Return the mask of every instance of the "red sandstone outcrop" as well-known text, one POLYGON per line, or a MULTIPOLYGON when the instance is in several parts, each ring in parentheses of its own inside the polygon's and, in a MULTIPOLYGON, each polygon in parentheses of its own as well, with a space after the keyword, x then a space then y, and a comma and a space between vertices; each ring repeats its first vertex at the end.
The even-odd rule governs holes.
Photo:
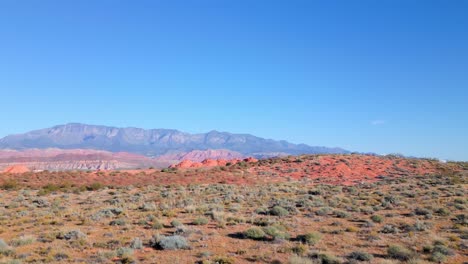
POLYGON ((236 164, 242 161, 249 163, 253 163, 258 162, 258 160, 252 157, 247 157, 249 158, 241 159, 233 159, 229 160, 223 159, 206 159, 201 162, 194 162, 190 160, 185 160, 177 164, 171 165, 170 168, 178 168, 182 169, 193 168, 208 167, 225 166, 228 164, 236 164))
POLYGON ((29 168, 26 167, 21 165, 13 165, 8 167, 2 172, 6 173, 17 174, 23 173, 30 172, 29 168))

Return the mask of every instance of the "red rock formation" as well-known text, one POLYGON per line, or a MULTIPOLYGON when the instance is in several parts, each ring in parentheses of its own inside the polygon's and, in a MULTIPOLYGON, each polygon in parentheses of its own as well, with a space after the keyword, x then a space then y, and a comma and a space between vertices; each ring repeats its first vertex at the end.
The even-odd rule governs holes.
POLYGON ((206 159, 201 162, 194 162, 190 160, 185 160, 177 164, 171 165, 170 168, 178 168, 182 169, 193 168, 208 167, 225 166, 228 164, 232 164, 230 165, 236 164, 242 161, 250 163, 254 163, 259 161, 253 157, 249 157, 242 160, 240 159, 233 159, 229 160, 221 159, 206 159))
POLYGON ((4 173, 19 174, 29 172, 31 171, 26 167, 21 165, 13 165, 8 167, 3 171, 4 173))

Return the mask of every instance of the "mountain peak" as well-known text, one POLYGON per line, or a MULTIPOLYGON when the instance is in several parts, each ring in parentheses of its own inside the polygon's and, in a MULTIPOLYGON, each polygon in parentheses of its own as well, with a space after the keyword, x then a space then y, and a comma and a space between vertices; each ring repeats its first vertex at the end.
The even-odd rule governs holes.
POLYGON ((213 130, 206 133, 196 134, 187 133, 172 129, 146 129, 130 127, 122 128, 99 125, 91 125, 79 123, 69 123, 48 128, 32 131, 27 133, 8 136, 0 140, 0 149, 27 149, 31 148, 92 149, 116 152, 127 152, 151 156, 159 156, 164 154, 189 152, 193 150, 224 149, 251 156, 262 157, 275 156, 274 152, 294 155, 301 154, 332 153, 348 153, 348 151, 338 148, 314 147, 303 144, 293 144, 286 141, 278 141, 262 138, 247 134, 235 134, 213 130))

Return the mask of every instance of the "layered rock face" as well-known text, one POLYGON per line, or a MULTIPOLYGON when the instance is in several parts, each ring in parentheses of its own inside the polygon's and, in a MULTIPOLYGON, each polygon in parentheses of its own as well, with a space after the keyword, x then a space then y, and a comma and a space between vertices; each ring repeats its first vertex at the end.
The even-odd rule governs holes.
POLYGON ((95 170, 99 169, 103 170, 124 169, 136 168, 156 165, 160 165, 157 160, 150 159, 144 156, 128 153, 113 153, 104 151, 90 150, 83 150, 79 149, 73 150, 51 149, 41 150, 41 148, 21 151, 7 150, 0 150, 0 170, 13 166, 20 166, 32 171, 43 170, 57 171, 60 170, 95 170))

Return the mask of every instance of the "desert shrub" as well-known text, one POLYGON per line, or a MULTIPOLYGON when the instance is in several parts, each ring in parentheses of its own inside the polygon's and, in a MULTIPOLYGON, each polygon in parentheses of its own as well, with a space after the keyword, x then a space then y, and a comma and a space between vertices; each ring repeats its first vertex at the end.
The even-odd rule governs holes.
POLYGON ((340 264, 342 261, 335 256, 329 253, 318 252, 314 252, 310 254, 309 253, 309 257, 318 261, 318 263, 325 264, 340 264))
POLYGON ((150 246, 151 246, 157 249, 166 250, 188 249, 190 248, 189 244, 185 238, 181 236, 177 235, 169 236, 165 236, 155 235, 150 241, 150 246))
POLYGON ((289 211, 284 208, 280 206, 274 206, 274 207, 270 209, 269 213, 272 215, 277 216, 285 216, 289 215, 289 211))
POLYGON ((157 210, 157 208, 155 204, 153 203, 144 203, 143 205, 139 207, 139 209, 146 212, 149 211, 153 211, 157 210))
POLYGON ((443 255, 448 256, 454 255, 454 251, 444 245, 440 244, 436 244, 432 249, 432 253, 439 253, 443 255))
POLYGON ((18 247, 28 245, 33 243, 37 240, 32 236, 22 236, 16 239, 11 240, 10 243, 11 246, 18 247))
POLYGON ((430 257, 429 259, 434 262, 438 263, 442 263, 446 261, 447 256, 439 252, 433 252, 430 257))
POLYGON ((266 235, 264 231, 260 228, 256 227, 252 227, 252 228, 247 229, 243 234, 245 238, 253 239, 256 240, 260 240, 264 239, 266 235))
POLYGON ((359 261, 369 261, 373 259, 373 255, 366 252, 357 251, 353 251, 355 252, 350 253, 348 257, 350 259, 356 260, 359 261))
POLYGON ((20 188, 19 184, 16 180, 10 179, 6 180, 5 180, 0 187, 0 189, 5 190, 16 190, 20 188))
POLYGON ((174 227, 178 227, 183 225, 180 221, 176 220, 172 220, 171 222, 171 226, 174 227))
POLYGON ((414 211, 414 212, 416 215, 425 216, 431 214, 431 211, 425 208, 416 208, 414 211))
POLYGON ((324 216, 331 212, 331 208, 327 207, 323 207, 319 209, 314 213, 319 216, 324 216))
POLYGON ((306 243, 310 245, 314 245, 318 243, 319 242, 321 238, 321 234, 316 232, 313 232, 302 235, 299 235, 297 238, 297 240, 302 241, 300 242, 306 243))
POLYGON ((459 214, 455 216, 456 217, 451 220, 457 224, 463 225, 464 226, 468 225, 468 215, 463 214, 459 214))
POLYGON ((450 215, 450 211, 446 208, 444 207, 440 207, 442 208, 439 208, 434 212, 438 215, 442 216, 446 216, 450 215))
POLYGON ((379 215, 372 215, 371 218, 372 221, 376 223, 381 223, 383 221, 383 217, 379 215))
POLYGON ((125 219, 114 219, 116 220, 112 220, 109 224, 109 225, 114 226, 125 226, 126 224, 126 223, 125 219))
POLYGON ((291 250, 293 253, 298 255, 301 256, 305 255, 305 254, 307 251, 307 247, 305 245, 301 244, 297 245, 296 245, 291 248, 291 250))
POLYGON ((389 234, 394 234, 399 232, 400 231, 396 226, 388 224, 389 225, 384 225, 380 232, 382 233, 389 234))
POLYGON ((74 230, 64 233, 59 233, 57 237, 59 239, 70 240, 74 240, 83 239, 87 237, 86 234, 83 233, 79 230, 74 230))
POLYGON ((9 256, 13 255, 14 252, 4 240, 0 239, 0 256, 9 256))
POLYGON ((262 218, 258 218, 254 219, 252 223, 255 225, 260 226, 267 226, 273 223, 273 221, 267 218, 260 217, 262 218))
POLYGON ((398 196, 390 195, 384 197, 384 202, 390 204, 398 204, 398 203, 400 199, 398 196))
POLYGON ((199 217, 197 218, 193 221, 194 226, 195 225, 205 225, 209 223, 209 220, 207 218, 203 217, 199 217))
POLYGON ((156 220, 155 219, 151 226, 154 229, 158 230, 164 228, 163 222, 162 224, 160 221, 156 220))
POLYGON ((263 228, 264 233, 274 239, 287 239, 289 238, 289 234, 287 234, 284 230, 280 230, 282 229, 275 226, 268 226, 263 228))
MULTIPOLYGON (((305 257, 303 257, 295 255, 289 258, 288 264, 313 264, 315 263, 312 259, 305 257)), ((280 263, 282 262, 277 262, 280 263)))
POLYGON ((42 198, 35 198, 37 199, 33 199, 32 202, 33 205, 38 208, 50 207, 50 204, 46 199, 42 198))
POLYGON ((236 263, 235 260, 229 257, 222 256, 218 256, 213 258, 211 263, 216 264, 232 264, 236 263))
POLYGON ((396 245, 392 245, 388 247, 387 252, 388 257, 395 259, 401 260, 402 261, 406 261, 410 259, 414 256, 413 252, 406 248, 402 246, 396 245))
POLYGON ((54 260, 58 261, 59 262, 66 260, 70 258, 68 254, 59 252, 60 253, 56 253, 54 256, 54 260))
POLYGON ((332 213, 338 218, 348 218, 349 216, 349 214, 348 213, 343 211, 336 210, 332 213))
POLYGON ((425 222, 417 221, 413 225, 411 229, 411 231, 424 231, 430 228, 430 224, 425 222))
POLYGON ((86 186, 86 190, 89 191, 94 191, 104 188, 104 185, 101 183, 95 182, 97 183, 94 183, 88 186, 86 186))
POLYGON ((138 238, 133 239, 130 244, 130 248, 133 249, 142 249, 143 247, 143 243, 141 239, 137 237, 138 238))
POLYGON ((118 257, 122 257, 129 256, 134 254, 134 252, 132 248, 121 247, 116 250, 116 254, 118 257))
POLYGON ((100 210, 94 214, 90 217, 93 221, 98 221, 103 218, 108 218, 112 217, 117 216, 123 213, 123 210, 120 208, 106 208, 108 209, 104 209, 100 210))

